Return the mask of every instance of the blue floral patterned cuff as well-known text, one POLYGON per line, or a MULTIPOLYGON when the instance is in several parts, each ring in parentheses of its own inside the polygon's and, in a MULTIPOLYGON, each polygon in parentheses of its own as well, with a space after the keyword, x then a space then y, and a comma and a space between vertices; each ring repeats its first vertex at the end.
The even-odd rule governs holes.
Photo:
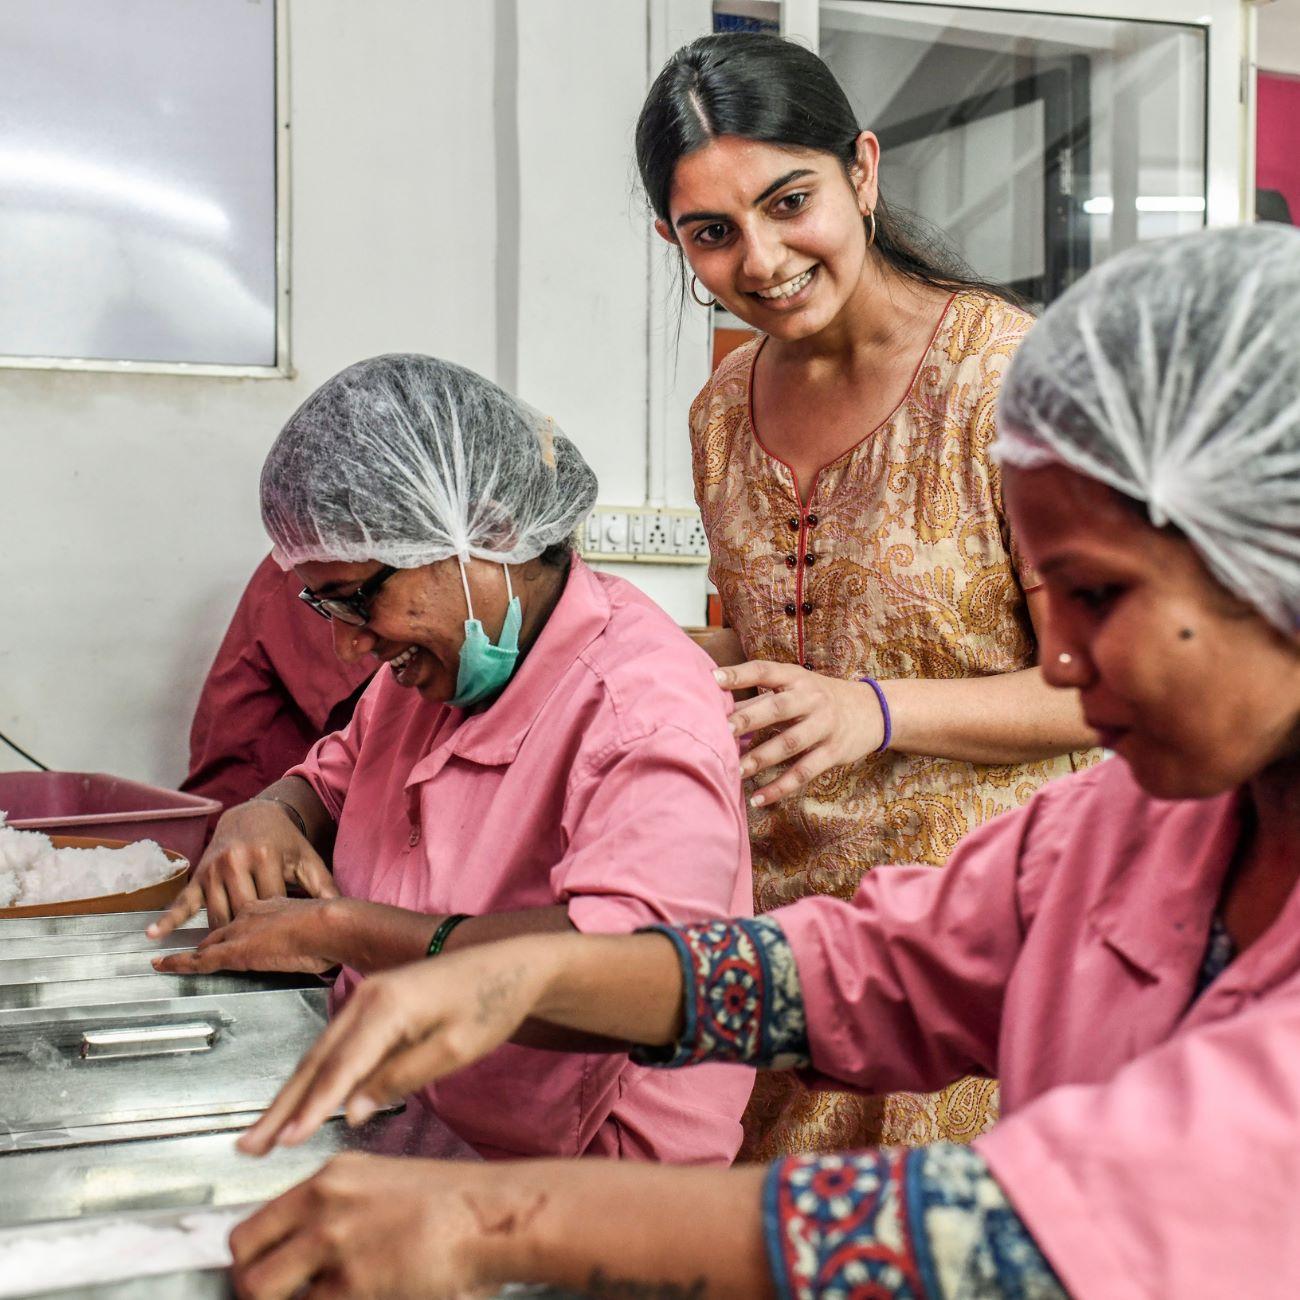
POLYGON ((828 1295, 894 1297, 900 1300, 926 1300, 931 1294, 926 1290, 905 1207, 902 1152, 884 1149, 856 1153, 794 1156, 773 1164, 766 1181, 764 1196, 764 1229, 770 1266, 780 1300, 807 1300, 828 1295))
POLYGON ((673 941, 682 965, 684 988, 684 1029, 680 1042, 665 1049, 636 1048, 631 1056, 637 1063, 672 1068, 712 1061, 748 1064, 768 1068, 793 1068, 808 1064, 809 1054, 803 1000, 793 953, 778 923, 763 917, 712 922, 678 927, 648 927, 673 941))
POLYGON ((1069 1300, 1065 1290, 980 1155, 968 1146, 940 1144, 915 1150, 883 1150, 788 1158, 772 1165, 764 1190, 764 1231, 772 1274, 781 1300, 813 1300, 817 1297, 861 1295, 900 1300, 1069 1300))

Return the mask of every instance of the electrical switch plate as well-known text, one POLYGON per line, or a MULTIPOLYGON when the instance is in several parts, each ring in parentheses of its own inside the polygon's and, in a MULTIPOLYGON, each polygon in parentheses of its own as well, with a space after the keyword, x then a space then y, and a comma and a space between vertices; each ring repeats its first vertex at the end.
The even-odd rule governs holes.
POLYGON ((599 532, 599 544, 603 550, 613 554, 632 554, 628 511, 613 511, 603 515, 599 532))
POLYGON ((697 514, 688 521, 684 550, 685 555, 698 556, 707 558, 709 554, 709 545, 708 540, 701 517, 697 514))
POLYGON ((597 506, 581 531, 582 552, 586 557, 597 560, 644 563, 689 564, 707 563, 709 554, 707 540, 698 511, 691 508, 677 508, 597 506))

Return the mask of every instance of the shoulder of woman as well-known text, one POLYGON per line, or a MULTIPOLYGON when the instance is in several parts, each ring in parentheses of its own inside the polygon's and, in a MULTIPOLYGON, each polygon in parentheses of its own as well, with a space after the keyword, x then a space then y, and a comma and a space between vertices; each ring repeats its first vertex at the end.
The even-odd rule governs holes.
POLYGON ((972 362, 986 363, 991 357, 1003 356, 1008 359, 1033 325, 1034 317, 1027 311, 985 290, 962 290, 955 295, 947 320, 948 352, 953 363, 972 362))
POLYGON ((692 434, 699 436, 713 419, 748 401, 749 384, 754 356, 761 342, 761 337, 756 337, 734 349, 725 356, 692 402, 690 410, 690 426, 692 434))
MULTIPOLYGON (((1095 827, 1108 825, 1111 819, 1127 820, 1136 826, 1144 823, 1151 798, 1135 782, 1126 763, 1116 756, 1094 767, 1050 781, 1034 793, 1023 808, 1006 816, 1022 818, 1018 869, 1021 903, 1027 921, 1036 914, 1062 863, 1077 859, 1080 849, 1095 840, 1095 827)), ((1085 853, 1085 863, 1093 861, 1085 853)))
POLYGON ((661 731, 687 731, 715 752, 735 753, 735 744, 728 727, 729 697, 717 685, 712 674, 713 664, 658 605, 627 580, 602 573, 596 577, 609 602, 609 619, 600 636, 590 643, 579 656, 592 698, 599 702, 584 739, 584 749, 600 748, 615 740, 618 745, 632 744, 661 731))

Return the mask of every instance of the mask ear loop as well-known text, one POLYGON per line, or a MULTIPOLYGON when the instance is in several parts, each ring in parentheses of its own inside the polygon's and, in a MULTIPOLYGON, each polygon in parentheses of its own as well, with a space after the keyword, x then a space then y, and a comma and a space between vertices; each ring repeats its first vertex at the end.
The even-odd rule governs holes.
POLYGON ((503 568, 506 580, 508 596, 508 601, 512 601, 514 597, 509 568, 508 564, 503 563, 503 568))
POLYGON ((458 555, 458 563, 467 606, 468 616, 471 620, 474 618, 464 559, 458 555))

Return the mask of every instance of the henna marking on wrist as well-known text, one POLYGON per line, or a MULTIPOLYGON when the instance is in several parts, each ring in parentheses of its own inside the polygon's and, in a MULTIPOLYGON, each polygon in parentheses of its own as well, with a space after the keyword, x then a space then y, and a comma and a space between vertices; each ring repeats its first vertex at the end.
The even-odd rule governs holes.
POLYGON ((584 1292, 595 1300, 705 1300, 708 1294, 708 1280, 701 1275, 688 1284, 666 1280, 650 1280, 634 1278, 610 1278, 601 1267, 597 1266, 588 1278, 584 1292))
POLYGON ((545 1192, 539 1192, 530 1205, 521 1210, 516 1208, 498 1208, 490 1210, 482 1206, 468 1193, 462 1193, 462 1199, 474 1218, 478 1229, 486 1236, 511 1236, 528 1228, 549 1202, 545 1192))
POLYGON ((500 973, 491 977, 476 990, 477 1009, 474 1022, 481 1025, 490 1021, 510 1000, 520 983, 524 972, 522 967, 518 967, 511 971, 500 973))

